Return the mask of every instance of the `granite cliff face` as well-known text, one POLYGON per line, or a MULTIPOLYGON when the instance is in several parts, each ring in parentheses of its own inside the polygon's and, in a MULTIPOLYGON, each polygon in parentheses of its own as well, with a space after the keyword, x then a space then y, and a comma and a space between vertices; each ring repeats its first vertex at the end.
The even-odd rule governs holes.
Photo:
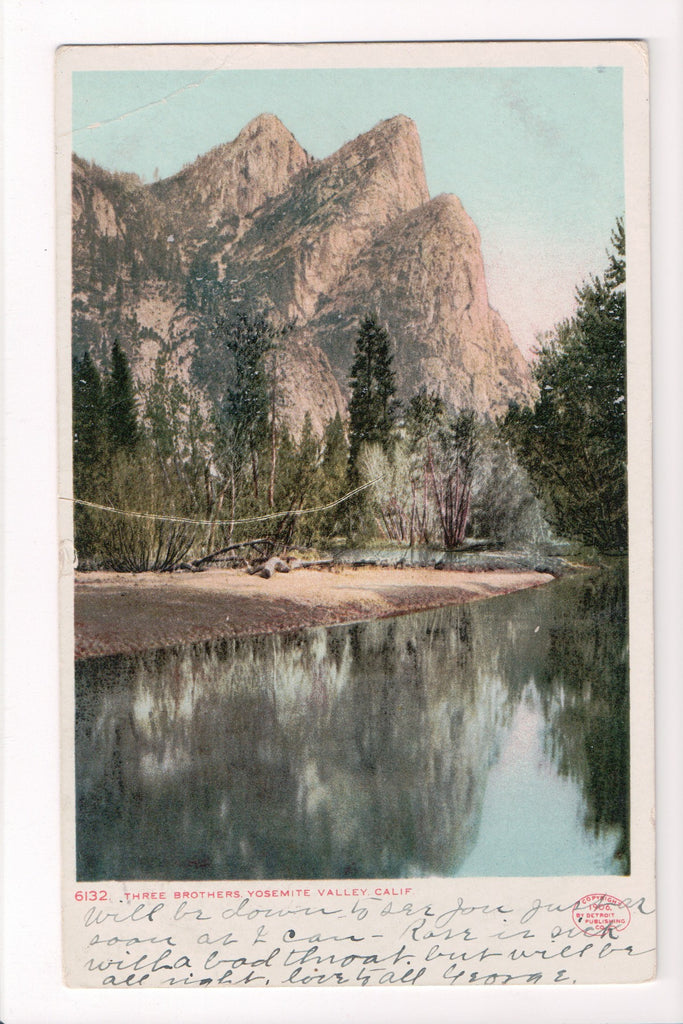
POLYGON ((455 196, 442 195, 392 221, 363 251, 331 297, 326 298, 306 330, 326 353, 337 376, 343 381, 348 374, 357 322, 364 310, 376 309, 396 344, 395 367, 399 392, 405 395, 414 390, 416 381, 441 394, 454 408, 472 408, 483 414, 503 413, 510 398, 523 403, 529 396, 529 368, 499 315, 489 307, 478 231, 455 196))
POLYGON ((320 299, 330 293, 351 268, 358 255, 386 225, 429 199, 422 161, 419 138, 413 122, 398 116, 347 144, 326 160, 314 163, 281 194, 265 205, 244 235, 224 253, 232 279, 253 295, 271 301, 283 316, 307 321, 315 312, 320 299))
POLYGON ((312 160, 292 135, 274 115, 264 114, 251 121, 232 142, 218 146, 175 175, 151 186, 151 190, 157 199, 171 210, 181 235, 201 246, 206 243, 211 232, 219 231, 221 239, 230 240, 237 235, 247 219, 268 199, 284 191, 298 172, 311 164, 312 160))
MULTIPOLYGON (((274 115, 261 115, 244 128, 235 140, 218 147, 172 177, 149 186, 130 175, 114 175, 75 159, 73 179, 74 348, 90 347, 96 358, 104 359, 115 332, 129 352, 138 377, 144 377, 158 351, 166 351, 179 372, 188 375, 206 353, 207 326, 188 299, 187 281, 205 288, 207 279, 227 311, 246 301, 266 309, 275 320, 296 322, 288 337, 281 365, 286 414, 296 425, 308 409, 318 429, 337 409, 346 412, 347 380, 360 318, 375 309, 393 338, 399 397, 406 398, 421 387, 439 391, 449 405, 497 416, 511 400, 527 403, 534 394, 529 368, 499 315, 489 305, 478 231, 455 196, 429 197, 416 125, 403 115, 384 121, 322 161, 312 159, 274 115)), ((217 379, 226 372, 216 351, 212 365, 217 379)))

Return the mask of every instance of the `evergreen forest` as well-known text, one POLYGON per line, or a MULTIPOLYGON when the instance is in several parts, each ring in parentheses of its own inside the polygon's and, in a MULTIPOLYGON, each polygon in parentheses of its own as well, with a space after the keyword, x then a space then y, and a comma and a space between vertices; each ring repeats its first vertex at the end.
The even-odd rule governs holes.
MULTIPOLYGON (((116 339, 105 359, 79 337, 72 363, 74 528, 79 567, 136 572, 201 566, 220 554, 228 558, 287 553, 293 550, 375 545, 458 550, 471 543, 533 551, 552 539, 577 542, 601 553, 622 554, 627 550, 625 225, 617 220, 604 272, 578 287, 576 312, 541 339, 532 367, 538 391, 534 406, 514 406, 498 421, 478 417, 469 409, 450 409, 438 393, 419 389, 403 403, 397 402, 391 336, 375 311, 369 310, 359 321, 348 385, 348 414, 336 413, 317 434, 307 412, 296 432, 284 414, 279 369, 291 325, 275 323, 263 309, 228 303, 214 264, 193 264, 185 280, 186 304, 198 318, 202 340, 218 355, 225 374, 206 383, 200 368, 185 376, 163 346, 144 384, 135 385, 123 346, 116 339)), ((106 312, 114 327, 123 286, 110 281, 113 306, 106 312)))

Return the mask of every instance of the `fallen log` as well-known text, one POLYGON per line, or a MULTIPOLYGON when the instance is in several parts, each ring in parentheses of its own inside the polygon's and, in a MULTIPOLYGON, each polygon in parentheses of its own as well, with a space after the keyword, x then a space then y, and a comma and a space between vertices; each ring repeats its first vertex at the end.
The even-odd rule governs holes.
POLYGON ((311 560, 290 559, 286 560, 277 556, 273 556, 263 563, 247 567, 247 572, 251 575, 259 574, 263 578, 270 579, 275 572, 287 573, 294 570, 314 567, 329 566, 334 565, 334 560, 330 558, 311 560))
POLYGON ((275 572, 287 573, 291 571, 289 564, 277 556, 273 556, 266 561, 261 567, 256 570, 261 577, 267 579, 271 578, 275 572))
POLYGON ((258 551, 258 546, 271 546, 272 542, 267 538, 259 538, 232 544, 212 552, 198 559, 194 560, 191 564, 196 567, 198 567, 231 551, 244 547, 251 547, 258 551))
POLYGON ((310 560, 310 561, 295 559, 290 564, 290 570, 300 569, 314 567, 326 566, 334 564, 334 560, 331 558, 326 558, 324 559, 310 560))
POLYGON ((370 558, 365 558, 356 560, 346 564, 350 564, 352 568, 371 567, 391 567, 395 564, 386 559, 370 558))

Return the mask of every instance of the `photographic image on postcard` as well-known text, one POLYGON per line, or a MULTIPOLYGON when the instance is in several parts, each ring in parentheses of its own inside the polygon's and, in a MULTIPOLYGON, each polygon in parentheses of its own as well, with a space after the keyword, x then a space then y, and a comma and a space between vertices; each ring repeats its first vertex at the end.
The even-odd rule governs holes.
POLYGON ((565 66, 347 67, 74 70, 72 74, 71 328, 75 665, 75 879, 392 879, 627 875, 631 874, 626 349, 626 278, 630 238, 625 199, 622 67, 565 66))

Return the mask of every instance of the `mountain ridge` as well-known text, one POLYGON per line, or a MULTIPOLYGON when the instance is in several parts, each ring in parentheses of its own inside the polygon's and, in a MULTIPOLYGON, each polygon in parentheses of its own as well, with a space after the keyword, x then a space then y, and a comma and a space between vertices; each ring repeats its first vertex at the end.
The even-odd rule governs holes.
MULTIPOLYGON (((227 312, 247 303, 262 308, 278 323, 294 323, 283 348, 282 371, 289 418, 296 427, 308 410, 318 431, 338 411, 346 413, 347 381, 359 319, 375 309, 392 337, 399 398, 406 398, 420 387, 439 392, 452 408, 471 408, 485 417, 500 415, 511 401, 524 404, 535 395, 531 372, 501 317, 489 304, 479 231, 454 195, 429 196, 418 129, 405 114, 384 120, 320 161, 310 156, 274 114, 263 114, 251 120, 232 141, 221 144, 167 179, 146 186, 132 175, 112 174, 75 157, 73 176, 73 342, 76 353, 87 347, 102 364, 115 335, 127 351, 136 377, 144 382, 158 354, 164 351, 176 374, 191 380, 195 361, 207 353, 207 307, 218 301, 227 312)), ((209 370, 218 378, 227 372, 217 349, 209 370)))

